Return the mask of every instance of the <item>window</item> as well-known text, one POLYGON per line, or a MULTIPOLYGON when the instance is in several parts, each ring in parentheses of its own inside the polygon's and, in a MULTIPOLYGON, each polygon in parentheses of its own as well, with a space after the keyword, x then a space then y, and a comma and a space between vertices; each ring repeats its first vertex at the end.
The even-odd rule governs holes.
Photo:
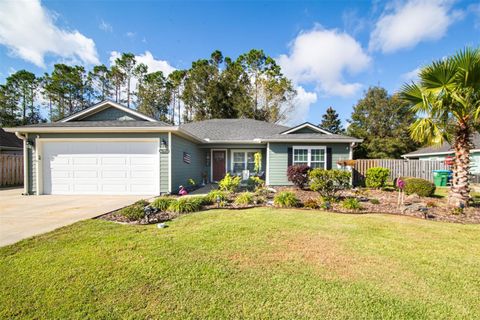
POLYGON ((261 151, 248 151, 240 150, 238 151, 233 151, 232 154, 232 171, 235 173, 240 173, 244 170, 248 170, 253 173, 255 166, 255 154, 261 151))
POLYGON ((306 164, 312 168, 319 168, 326 169, 326 148, 323 146, 312 147, 302 146, 293 147, 293 164, 296 165, 306 164))

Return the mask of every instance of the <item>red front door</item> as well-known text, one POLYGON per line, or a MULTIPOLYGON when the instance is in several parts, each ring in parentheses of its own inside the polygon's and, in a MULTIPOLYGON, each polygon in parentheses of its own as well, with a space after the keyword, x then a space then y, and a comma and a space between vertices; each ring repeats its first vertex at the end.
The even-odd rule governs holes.
POLYGON ((212 179, 214 181, 220 181, 225 176, 226 170, 226 151, 213 151, 212 154, 212 172, 213 170, 212 179))

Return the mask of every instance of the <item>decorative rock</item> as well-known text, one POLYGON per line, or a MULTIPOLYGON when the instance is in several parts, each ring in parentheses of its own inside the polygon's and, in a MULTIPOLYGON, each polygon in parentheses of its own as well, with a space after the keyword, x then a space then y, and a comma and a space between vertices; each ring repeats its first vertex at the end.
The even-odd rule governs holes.
POLYGON ((416 194, 413 194, 409 195, 405 198, 404 203, 406 204, 410 204, 417 203, 421 201, 420 197, 416 194))
POLYGON ((166 228, 167 227, 165 223, 158 223, 157 226, 157 228, 162 229, 162 228, 166 228))

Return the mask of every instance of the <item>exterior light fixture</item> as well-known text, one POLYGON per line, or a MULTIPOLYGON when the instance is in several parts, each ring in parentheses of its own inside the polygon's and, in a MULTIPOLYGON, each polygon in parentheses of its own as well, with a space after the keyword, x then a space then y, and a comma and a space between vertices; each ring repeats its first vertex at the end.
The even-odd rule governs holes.
POLYGON ((162 138, 160 144, 160 153, 169 153, 168 144, 166 140, 162 138))

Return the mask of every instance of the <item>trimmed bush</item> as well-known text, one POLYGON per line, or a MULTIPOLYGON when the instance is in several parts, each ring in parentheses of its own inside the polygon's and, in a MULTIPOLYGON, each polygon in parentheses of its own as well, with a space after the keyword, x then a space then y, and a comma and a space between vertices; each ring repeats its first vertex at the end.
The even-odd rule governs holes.
POLYGON ((252 193, 248 192, 246 192, 239 194, 235 199, 235 204, 237 205, 244 206, 253 204, 254 198, 252 193))
POLYGON ((358 210, 362 209, 362 208, 361 204, 357 198, 347 198, 343 201, 342 202, 342 207, 349 210, 358 210))
POLYGON ((430 197, 434 195, 436 187, 435 184, 427 180, 419 178, 409 178, 405 180, 405 185, 404 190, 407 195, 413 194, 417 194, 419 196, 426 197, 430 197))
POLYGON ((293 165, 288 167, 287 171, 287 175, 288 181, 292 182, 294 185, 301 189, 305 189, 304 188, 308 183, 308 174, 311 168, 307 165, 293 165))
POLYGON ((163 196, 155 199, 151 204, 152 207, 154 207, 163 212, 167 211, 170 205, 173 201, 176 201, 175 198, 164 196, 163 196))
POLYGON ((231 176, 228 172, 223 179, 219 182, 219 189, 223 191, 234 192, 237 190, 241 182, 241 177, 237 176, 231 176))
POLYGON ((204 201, 203 197, 182 197, 177 200, 172 202, 169 206, 168 210, 175 213, 188 213, 195 212, 201 210, 203 201, 204 201))
POLYGON ((309 173, 310 185, 310 189, 317 192, 324 198, 328 198, 330 199, 336 197, 338 192, 347 189, 351 187, 350 183, 351 173, 347 171, 339 170, 335 169, 331 170, 325 170, 317 168, 310 171, 309 173))
POLYGON ((318 201, 314 199, 308 199, 304 201, 303 205, 305 208, 314 209, 318 209, 319 207, 318 201))
POLYGON ((122 216, 126 218, 130 221, 138 221, 144 218, 145 216, 144 209, 144 205, 143 207, 142 203, 138 204, 140 201, 139 202, 121 209, 119 212, 122 216))
POLYGON ((218 199, 221 201, 227 201, 228 199, 228 192, 220 190, 211 190, 205 197, 205 202, 209 204, 213 204, 217 202, 217 198, 218 199))
POLYGON ((388 179, 390 172, 390 170, 386 168, 380 167, 372 167, 367 170, 366 174, 366 178, 365 182, 367 187, 379 189, 385 187, 387 179, 388 179))
POLYGON ((373 199, 370 199, 370 203, 374 204, 375 205, 381 204, 379 203, 381 202, 377 199, 375 198, 371 198, 373 199))
POLYGON ((298 206, 299 202, 298 198, 296 196, 293 192, 283 191, 285 192, 280 192, 274 196, 274 205, 280 207, 294 207, 298 206))

